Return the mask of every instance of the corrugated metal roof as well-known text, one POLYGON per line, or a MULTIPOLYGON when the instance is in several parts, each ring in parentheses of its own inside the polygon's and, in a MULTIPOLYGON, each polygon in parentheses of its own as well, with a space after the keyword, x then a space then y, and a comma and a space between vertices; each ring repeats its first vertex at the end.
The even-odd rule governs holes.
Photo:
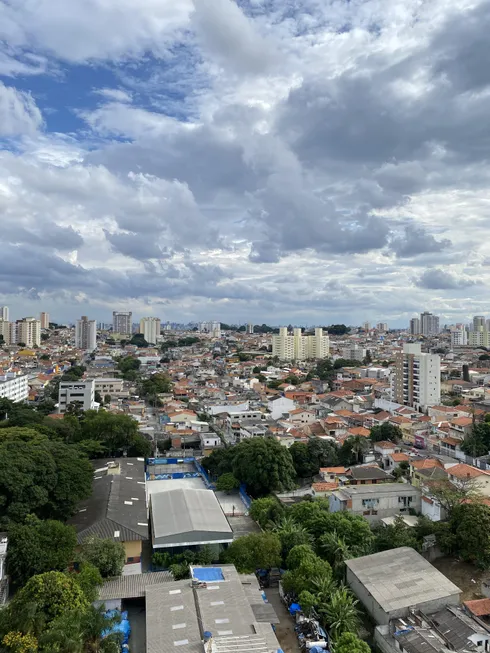
POLYGON ((147 653, 203 653, 203 647, 193 591, 188 580, 168 584, 148 587, 146 594, 146 617, 147 653))
POLYGON ((155 585, 161 585, 164 583, 175 583, 172 574, 168 571, 161 572, 155 572, 122 576, 116 579, 105 582, 99 590, 98 600, 105 601, 118 599, 139 598, 144 597, 148 588, 155 585))
POLYGON ((144 540, 148 539, 148 520, 146 506, 144 460, 136 458, 121 458, 108 460, 98 460, 94 462, 93 494, 85 501, 79 504, 78 511, 69 522, 76 530, 79 543, 89 536, 96 536, 124 541, 144 540), (119 466, 119 473, 111 474, 107 473, 109 462, 117 462, 119 466), (120 534, 115 537, 116 531, 120 534))
POLYGON ((172 490, 151 494, 151 515, 154 546, 177 545, 181 543, 194 543, 206 541, 231 541, 233 537, 232 530, 213 491, 209 490, 187 489, 180 488, 172 490))

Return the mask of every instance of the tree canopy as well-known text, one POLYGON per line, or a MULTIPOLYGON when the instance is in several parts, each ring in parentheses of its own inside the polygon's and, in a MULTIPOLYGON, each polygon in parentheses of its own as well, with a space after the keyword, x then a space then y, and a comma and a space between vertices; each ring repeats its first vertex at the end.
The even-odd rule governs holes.
POLYGON ((43 440, 39 441, 6 440, 0 443, 0 520, 4 524, 10 521, 21 522, 31 513, 41 518, 51 518, 65 520, 73 514, 79 501, 89 496, 92 490, 93 469, 86 457, 75 446, 56 441, 43 440))
POLYGON ((218 476, 231 472, 241 482, 245 483, 249 492, 255 497, 263 496, 275 491, 282 491, 294 488, 296 475, 291 455, 287 449, 274 439, 270 438, 254 438, 243 441, 234 447, 221 450, 217 450, 203 460, 203 465, 212 476, 218 476))
POLYGON ((380 425, 377 425, 371 428, 370 437, 373 442, 388 441, 396 443, 402 440, 402 433, 401 429, 397 426, 389 422, 385 422, 380 425))
POLYGON ((228 563, 234 564, 240 573, 253 573, 257 568, 266 569, 280 566, 281 562, 281 543, 279 538, 276 534, 269 532, 262 533, 253 533, 234 540, 225 553, 225 558, 228 563))
POLYGON ((110 539, 104 539, 96 537, 90 537, 84 540, 80 548, 79 557, 81 561, 87 562, 97 568, 103 578, 106 578, 120 575, 125 561, 125 550, 123 544, 110 539))
POLYGON ((7 557, 7 569, 13 584, 17 586, 24 585, 32 576, 49 571, 64 571, 72 560, 76 543, 76 534, 74 528, 54 520, 41 520, 31 515, 24 524, 12 524, 9 528, 9 541, 7 557))

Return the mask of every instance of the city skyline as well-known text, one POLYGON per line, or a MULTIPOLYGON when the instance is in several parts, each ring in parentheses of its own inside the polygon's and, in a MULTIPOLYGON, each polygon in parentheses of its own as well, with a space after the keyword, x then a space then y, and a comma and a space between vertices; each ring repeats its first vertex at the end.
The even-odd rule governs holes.
POLYGON ((17 316, 48 312, 54 319, 65 320, 88 314, 99 320, 112 310, 131 310, 137 315, 153 314, 167 320, 322 323, 325 315, 335 322, 405 325, 413 314, 428 309, 450 324, 484 312, 490 282, 490 248, 486 236, 489 213, 487 152, 490 77, 484 71, 488 4, 483 0, 461 5, 453 0, 367 0, 363 2, 298 0, 287 12, 278 0, 129 2, 122 7, 114 0, 93 0, 88 21, 84 3, 74 0, 60 12, 56 0, 9 3, 0 43, 0 108, 2 228, 0 298, 17 316))

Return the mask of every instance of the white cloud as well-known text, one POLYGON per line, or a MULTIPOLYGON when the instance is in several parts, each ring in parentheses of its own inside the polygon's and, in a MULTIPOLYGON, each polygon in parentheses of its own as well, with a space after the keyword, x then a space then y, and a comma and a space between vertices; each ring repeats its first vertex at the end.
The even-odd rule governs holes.
POLYGON ((5 137, 20 136, 26 134, 34 134, 42 125, 43 119, 40 111, 36 105, 32 97, 27 93, 19 91, 12 87, 6 86, 0 80, 0 136, 5 137))
POLYGON ((100 60, 117 75, 118 84, 89 91, 92 100, 76 110, 88 131, 67 135, 39 134, 42 117, 29 94, 0 86, 0 113, 7 111, 8 136, 20 135, 18 154, 4 153, 0 159, 0 208, 5 219, 9 262, 12 267, 21 252, 45 273, 10 274, 0 266, 0 293, 17 292, 26 301, 63 302, 64 317, 68 311, 123 304, 147 311, 149 302, 173 318, 197 317, 282 322, 356 322, 381 319, 404 324, 415 311, 429 307, 449 322, 483 310, 490 281, 488 148, 490 137, 486 117, 490 108, 490 75, 484 63, 490 57, 488 4, 477 0, 366 0, 362 2, 303 0, 203 0, 192 2, 91 0, 91 4, 25 0, 0 10, 0 31, 9 42, 10 55, 33 50, 45 66, 100 60), (9 100, 2 105, 2 87, 9 100))

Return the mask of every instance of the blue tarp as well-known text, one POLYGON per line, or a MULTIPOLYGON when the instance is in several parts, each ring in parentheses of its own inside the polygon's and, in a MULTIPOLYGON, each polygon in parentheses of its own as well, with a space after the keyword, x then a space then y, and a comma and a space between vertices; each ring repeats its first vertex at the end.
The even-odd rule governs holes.
POLYGON ((292 603, 289 608, 289 611, 291 615, 293 615, 301 611, 301 606, 297 603, 292 603))
POLYGON ((127 645, 131 631, 131 627, 128 619, 128 615, 127 611, 120 613, 115 610, 111 610, 104 613, 108 619, 119 616, 121 617, 121 621, 115 624, 110 628, 106 630, 102 633, 103 637, 109 636, 110 634, 117 633, 122 633, 122 646, 127 645))
POLYGON ((193 568, 192 574, 194 578, 200 581, 219 581, 224 580, 222 569, 218 567, 209 567, 207 568, 193 568))

